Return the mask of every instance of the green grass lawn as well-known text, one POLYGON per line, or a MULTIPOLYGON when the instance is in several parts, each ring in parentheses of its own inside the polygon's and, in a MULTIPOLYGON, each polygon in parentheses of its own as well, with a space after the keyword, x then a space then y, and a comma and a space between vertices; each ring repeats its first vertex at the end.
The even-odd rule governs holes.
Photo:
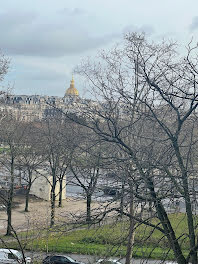
POLYGON ((7 152, 8 151, 9 153, 9 150, 10 152, 9 147, 0 147, 0 154, 3 153, 7 152))
MULTIPOLYGON (((86 228, 68 232, 61 228, 61 231, 57 232, 55 228, 47 232, 42 230, 31 232, 32 238, 31 237, 25 242, 25 238, 23 243, 26 244, 26 249, 33 250, 51 251, 58 252, 70 253, 87 254, 105 256, 125 256, 126 251, 128 228, 128 221, 123 221, 108 225, 87 229, 86 228)), ((135 233, 135 245, 133 253, 133 256, 139 258, 168 259, 174 259, 173 251, 169 249, 167 238, 163 237, 161 232, 143 224, 138 226, 137 227, 135 233)), ((177 239, 181 236, 180 240, 184 254, 187 255, 189 247, 189 241, 185 234, 185 230, 187 229, 186 215, 179 213, 169 215, 170 220, 176 232, 177 239)), ((12 242, 12 247, 16 247, 18 244, 12 242)), ((26 234, 22 233, 20 237, 24 238, 26 234)), ((156 223, 157 219, 152 221, 156 223)))

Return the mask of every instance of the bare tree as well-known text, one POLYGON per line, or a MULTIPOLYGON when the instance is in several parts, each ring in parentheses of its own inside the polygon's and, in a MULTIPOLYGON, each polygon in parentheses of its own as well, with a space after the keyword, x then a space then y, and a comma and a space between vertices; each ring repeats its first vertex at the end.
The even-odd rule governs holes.
POLYGON ((16 183, 16 159, 19 154, 19 150, 20 148, 19 146, 23 137, 23 134, 25 129, 23 125, 24 124, 19 124, 19 123, 12 120, 6 119, 7 120, 4 119, 1 124, 1 141, 3 145, 6 150, 1 156, 0 161, 4 171, 4 173, 8 175, 7 178, 7 195, 4 199, 6 206, 7 214, 8 218, 7 223, 7 230, 6 235, 11 235, 12 230, 11 225, 12 227, 12 210, 14 194, 14 187, 16 183))
POLYGON ((187 47, 186 55, 181 57, 178 53, 178 46, 174 43, 163 42, 157 44, 148 42, 142 34, 127 34, 125 38, 125 42, 121 47, 117 47, 108 53, 102 52, 100 56, 101 62, 97 63, 84 62, 76 71, 86 77, 88 83, 98 99, 97 103, 92 104, 88 102, 83 112, 81 108, 82 116, 87 118, 87 122, 76 119, 78 123, 91 129, 105 141, 117 145, 119 149, 127 155, 133 169, 137 171, 137 176, 133 182, 136 186, 133 196, 153 205, 161 227, 148 220, 143 223, 155 227, 166 237, 178 263, 182 264, 190 262, 196 264, 198 246, 195 235, 197 227, 194 215, 196 213, 193 209, 196 195, 191 179, 196 173, 197 157, 196 153, 197 141, 197 117, 198 95, 197 87, 198 75, 197 62, 197 44, 193 48, 191 42, 187 47), (181 237, 176 237, 176 231, 169 218, 169 214, 164 201, 178 198, 184 200, 188 228, 188 232, 181 237), (182 242, 185 236, 189 239, 189 250, 187 258, 182 251, 182 242))
POLYGON ((0 81, 2 81, 7 73, 9 68, 10 61, 6 56, 1 53, 0 54, 0 81))
POLYGON ((65 188, 67 186, 63 186, 63 180, 65 176, 66 178, 66 173, 70 164, 72 158, 72 154, 76 146, 76 139, 74 136, 74 131, 72 125, 65 123, 63 119, 55 119, 52 118, 45 121, 47 122, 42 123, 41 132, 41 136, 43 140, 44 145, 43 146, 45 152, 46 158, 46 166, 48 163, 49 167, 48 173, 52 176, 52 183, 48 182, 51 184, 51 226, 55 225, 54 224, 55 218, 55 204, 56 198, 59 194, 59 206, 61 206, 62 200, 62 195, 63 187, 65 188), (59 181, 59 190, 58 195, 56 192, 56 188, 59 181))
POLYGON ((60 160, 58 169, 57 174, 57 176, 59 184, 59 202, 58 206, 61 207, 62 205, 62 193, 63 189, 67 186, 63 186, 64 178, 66 178, 66 174, 68 173, 71 162, 72 161, 74 152, 77 147, 80 143, 80 141, 81 141, 79 136, 80 132, 79 133, 79 128, 75 123, 68 120, 62 119, 61 130, 60 132, 62 136, 62 150, 63 150, 60 156, 60 160))
POLYGON ((84 129, 84 132, 86 135, 79 146, 76 149, 70 167, 72 172, 74 176, 75 181, 73 181, 73 184, 79 186, 83 189, 86 199, 86 224, 92 224, 91 213, 91 207, 92 197, 96 189, 98 180, 101 175, 104 166, 103 161, 103 155, 102 150, 103 148, 101 142, 96 140, 95 135, 94 137, 89 133, 84 129))
POLYGON ((26 129, 23 138, 19 147, 20 151, 16 158, 16 163, 18 168, 22 173, 22 177, 23 181, 27 184, 26 187, 26 197, 25 208, 25 212, 28 212, 29 198, 31 187, 34 182, 37 178, 38 177, 33 176, 33 172, 36 176, 36 170, 40 168, 43 164, 46 158, 45 154, 43 150, 43 146, 42 141, 40 137, 40 131, 35 125, 30 123, 26 124, 26 129))

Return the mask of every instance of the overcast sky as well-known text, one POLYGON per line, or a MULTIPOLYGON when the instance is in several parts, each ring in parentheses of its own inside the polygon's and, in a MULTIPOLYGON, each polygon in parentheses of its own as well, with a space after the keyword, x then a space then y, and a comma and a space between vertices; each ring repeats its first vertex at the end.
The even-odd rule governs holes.
MULTIPOLYGON (((181 43, 186 44, 192 36, 198 41, 198 0, 55 0, 0 0, 1 5, 0 18, 0 48, 2 52, 11 58, 11 65, 10 70, 5 79, 1 85, 7 86, 8 84, 14 87, 14 93, 19 94, 43 94, 63 96, 65 91, 69 86, 73 68, 84 58, 88 56, 95 56, 98 50, 108 47, 121 40, 125 31, 145 31, 155 40, 163 37, 177 40, 181 43)), ((83 94, 83 86, 79 78, 75 75, 76 85, 81 95, 83 94)))

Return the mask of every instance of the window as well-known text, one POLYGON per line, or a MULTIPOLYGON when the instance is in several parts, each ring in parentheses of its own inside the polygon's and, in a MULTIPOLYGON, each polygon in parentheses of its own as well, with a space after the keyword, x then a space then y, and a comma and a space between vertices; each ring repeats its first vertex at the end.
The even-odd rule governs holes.
POLYGON ((71 258, 67 256, 67 259, 69 263, 72 262, 70 263, 75 263, 76 261, 71 258))
POLYGON ((70 263, 70 261, 65 257, 60 257, 60 262, 63 263, 70 263))
POLYGON ((17 256, 12 253, 8 253, 8 259, 16 259, 17 260, 18 259, 17 256))
POLYGON ((58 256, 53 256, 50 261, 50 262, 54 262, 59 263, 60 261, 60 257, 58 256))

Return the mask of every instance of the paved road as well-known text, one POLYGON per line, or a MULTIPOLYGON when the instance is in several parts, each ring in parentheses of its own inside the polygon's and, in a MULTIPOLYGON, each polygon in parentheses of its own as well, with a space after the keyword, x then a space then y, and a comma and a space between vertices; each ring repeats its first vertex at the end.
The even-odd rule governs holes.
MULTIPOLYGON (((85 255, 73 254, 63 254, 57 253, 58 256, 59 255, 66 255, 71 257, 76 260, 87 264, 91 264, 96 262, 99 258, 98 256, 85 255)), ((52 253, 46 254, 47 253, 41 252, 26 252, 26 254, 25 255, 30 257, 34 260, 36 261, 44 259, 47 255, 51 255, 52 253)), ((131 263, 136 264, 159 264, 163 263, 163 261, 157 260, 136 259, 133 259, 131 263)), ((125 263, 125 259, 123 258, 124 259, 119 259, 120 262, 124 264, 125 263)), ((166 262, 166 264, 173 264, 173 261, 172 263, 169 261, 170 262, 166 262)), ((116 258, 112 257, 115 259, 118 259, 116 258)), ((53 254, 57 254, 55 253, 53 253, 53 254)))

